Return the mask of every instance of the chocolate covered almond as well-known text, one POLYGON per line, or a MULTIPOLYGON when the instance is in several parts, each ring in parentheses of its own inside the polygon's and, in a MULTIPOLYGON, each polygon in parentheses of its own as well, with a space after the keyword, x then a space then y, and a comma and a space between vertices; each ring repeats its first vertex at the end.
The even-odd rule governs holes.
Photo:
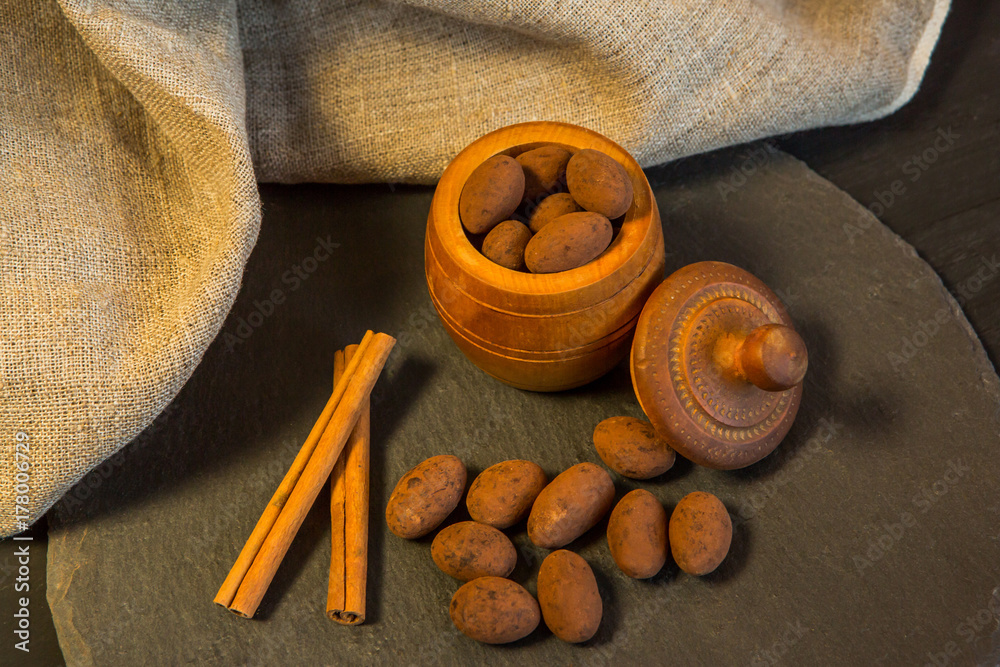
POLYGON ((611 508, 614 498, 614 485, 608 473, 601 467, 592 463, 584 462, 573 466, 563 472, 541 491, 534 503, 527 524, 528 536, 535 545, 552 549, 567 545, 598 523, 611 508))
POLYGON ((386 508, 386 521, 390 530, 399 537, 414 539, 427 534, 439 526, 458 504, 464 491, 466 479, 465 465, 457 457, 450 455, 438 455, 425 460, 403 475, 392 492, 386 508))
POLYGON ((470 516, 476 521, 501 529, 507 528, 526 518, 535 500, 548 481, 547 477, 541 467, 531 461, 521 460, 510 460, 495 464, 478 475, 470 486, 466 502, 470 516))
POLYGON ((516 159, 521 166, 525 176, 524 200, 536 203, 547 195, 558 192, 565 189, 566 167, 573 154, 564 148, 554 145, 547 145, 519 154, 516 159))
POLYGON ((464 521, 447 526, 436 535, 431 546, 431 555, 436 565, 445 573, 462 581, 469 581, 482 576, 506 577, 512 572, 516 564, 517 552, 513 544, 505 534, 493 527, 473 521, 464 521))
POLYGON ((544 621, 553 634, 564 641, 574 643, 584 642, 592 638, 599 628, 603 614, 603 604, 594 574, 587 561, 575 553, 565 550, 557 550, 548 555, 541 564, 537 580, 538 601, 544 621))
POLYGON ((675 508, 669 520, 669 541, 673 557, 680 569, 690 574, 701 576, 714 571, 722 562, 728 553, 732 538, 732 524, 730 516, 724 504, 714 495, 704 492, 692 492, 682 498, 675 508))
POLYGON ((582 266, 594 259, 608 247, 612 240, 613 230, 609 220, 601 214, 588 212, 577 212, 563 215, 545 225, 529 242, 525 250, 525 261, 528 269, 534 273, 551 273, 569 270, 582 266))
POLYGON ((489 232, 483 242, 482 253, 495 263, 512 270, 520 270, 524 268, 524 259, 525 249, 532 236, 531 231, 522 223, 516 220, 508 220, 500 223, 489 232))
POLYGON ((625 416, 618 416, 603 420, 596 427, 593 436, 593 441, 598 454, 607 466, 624 476, 635 479, 647 479, 658 476, 671 468, 675 462, 676 454, 665 441, 659 438, 651 424, 647 421, 625 416))
POLYGON ((478 641, 491 644, 509 643, 524 638, 536 629, 540 621, 540 611, 538 603, 526 589, 514 582, 503 578, 489 576, 475 579, 465 584, 453 596, 448 610, 455 627, 469 637, 478 641))
POLYGON ((629 577, 641 579, 652 577, 662 569, 668 553, 668 517, 660 501, 651 493, 643 489, 636 489, 625 495, 612 511, 608 524, 607 535, 610 552, 619 569, 629 577))
POLYGON ((522 199, 524 191, 524 173, 519 163, 514 159, 505 155, 496 155, 486 160, 470 174, 463 187, 459 200, 459 213, 462 224, 470 233, 477 234, 486 233, 503 220, 509 219, 518 207, 522 199))
POLYGON ((626 213, 633 201, 633 188, 631 179, 623 166, 605 153, 592 149, 585 149, 577 152, 568 162, 566 175, 569 191, 575 201, 586 210, 599 213, 610 219, 614 219, 626 213))
POLYGON ((536 207, 528 207, 528 227, 532 233, 536 233, 549 222, 569 213, 584 211, 568 193, 557 193, 544 198, 536 207))

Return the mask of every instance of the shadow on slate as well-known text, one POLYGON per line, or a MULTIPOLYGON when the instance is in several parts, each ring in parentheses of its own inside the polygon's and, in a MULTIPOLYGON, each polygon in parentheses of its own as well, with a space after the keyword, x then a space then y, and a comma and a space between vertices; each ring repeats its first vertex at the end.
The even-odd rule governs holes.
MULTIPOLYGON (((565 645, 544 629, 509 647, 490 647, 462 637, 449 622, 448 602, 459 585, 434 567, 427 539, 409 543, 387 533, 382 516, 389 491, 403 472, 430 455, 453 452, 475 471, 507 458, 531 458, 552 476, 576 462, 599 460, 590 442, 599 420, 618 414, 640 416, 624 365, 588 387, 551 396, 518 391, 486 377, 462 357, 436 320, 423 280, 423 231, 432 192, 426 188, 263 186, 264 224, 236 306, 204 360, 163 418, 124 452, 98 488, 64 502, 50 515, 49 600, 69 664, 132 665, 208 660, 224 664, 450 664, 487 661, 503 664, 602 664, 670 658, 679 664, 922 664, 931 657, 959 653, 966 662, 987 660, 999 648, 994 622, 967 629, 963 623, 989 609, 1000 580, 1000 531, 997 376, 960 311, 929 267, 887 229, 849 241, 842 225, 868 213, 793 158, 778 153, 747 179, 735 171, 746 157, 736 149, 650 170, 667 238, 668 270, 705 258, 733 262, 759 275, 784 298, 811 351, 811 365, 799 419, 775 455, 745 470, 719 473, 678 461, 675 471, 646 483, 615 477, 619 496, 634 488, 650 488, 670 510, 688 491, 717 493, 734 517, 733 553, 716 574, 699 579, 680 573, 672 562, 651 581, 630 581, 615 569, 599 527, 573 545, 594 567, 608 610, 599 635, 583 646, 565 645), (366 328, 387 331, 400 339, 374 394, 369 622, 353 629, 332 624, 324 615, 329 553, 328 496, 321 497, 289 551, 256 621, 238 619, 212 604, 211 599, 331 391, 333 349, 359 340, 366 328), (290 277, 323 245, 340 244, 297 285, 290 277)), ((515 576, 532 591, 543 551, 529 545, 521 525, 512 532, 522 556, 515 576)))

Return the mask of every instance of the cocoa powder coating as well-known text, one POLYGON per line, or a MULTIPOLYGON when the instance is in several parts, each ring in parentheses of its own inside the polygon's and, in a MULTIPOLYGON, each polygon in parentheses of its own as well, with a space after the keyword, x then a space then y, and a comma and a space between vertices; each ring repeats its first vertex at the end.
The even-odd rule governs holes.
POLYGON ((486 160, 473 171, 467 179, 459 198, 459 213, 462 224, 470 233, 479 234, 487 232, 500 222, 511 217, 520 204, 523 196, 525 182, 523 170, 517 161, 507 155, 496 155, 486 160))
POLYGON ((551 273, 564 271, 579 267, 593 260, 610 245, 613 235, 613 230, 609 220, 601 214, 589 212, 577 212, 563 215, 548 223, 529 241, 525 250, 525 261, 529 270, 534 273, 551 273))
POLYGON ((690 574, 698 576, 707 574, 715 570, 725 558, 731 545, 732 533, 732 522, 726 507, 716 496, 703 492, 694 492, 685 496, 676 506, 669 520, 669 541, 673 557, 680 569, 690 574))
POLYGON ((622 165, 608 155, 594 149, 585 149, 577 152, 570 160, 567 166, 567 181, 569 191, 575 201, 588 211, 599 213, 610 219, 617 218, 627 212, 633 202, 633 188, 631 180, 622 165))
POLYGON ((543 618, 548 628, 559 638, 566 642, 577 643, 586 641, 593 637, 599 628, 603 614, 603 604, 594 574, 587 561, 577 554, 566 550, 559 550, 551 553, 544 560, 540 568, 537 581, 538 600, 543 618))
POLYGON ((593 441, 598 454, 607 466, 625 477, 636 479, 649 479, 664 473, 672 467, 676 458, 675 452, 665 441, 658 437, 652 425, 647 421, 625 416, 607 418, 596 426, 593 436, 593 441))
POLYGON ((541 467, 531 461, 519 460, 511 460, 498 463, 488 468, 478 475, 470 486, 466 502, 470 516, 476 521, 501 529, 509 528, 527 517, 536 498, 549 481, 541 467))
POLYGON ((526 246, 532 237, 532 233, 527 226, 516 220, 507 220, 500 223, 489 232, 483 242, 482 253, 493 262, 512 270, 521 270, 525 268, 524 254, 526 246))
POLYGON ((610 552, 616 564, 623 573, 632 578, 644 579, 654 576, 662 569, 668 555, 668 516, 660 501, 651 493, 643 489, 636 489, 625 495, 611 513, 607 531, 607 536, 610 552))

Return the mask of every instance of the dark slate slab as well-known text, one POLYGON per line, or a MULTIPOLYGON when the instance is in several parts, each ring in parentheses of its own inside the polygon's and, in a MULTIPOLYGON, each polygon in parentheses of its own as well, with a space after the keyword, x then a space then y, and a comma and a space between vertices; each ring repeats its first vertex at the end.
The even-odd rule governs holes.
MULTIPOLYGON (((193 378, 152 429, 76 488, 51 517, 48 598, 69 664, 125 665, 200 662, 223 664, 601 664, 668 660, 677 664, 930 664, 990 662, 1000 656, 1000 536, 998 379, 956 302, 910 248, 841 192, 793 159, 759 146, 686 161, 650 172, 668 239, 668 269, 705 258, 734 262, 758 274, 784 298, 810 349, 811 366, 799 419, 776 454, 747 470, 723 473, 680 462, 665 477, 643 484, 670 508, 692 489, 714 492, 728 505, 736 526, 732 552, 718 572, 698 580, 669 567, 651 581, 630 581, 615 570, 599 526, 572 546, 593 564, 605 601, 605 620, 597 637, 584 646, 565 645, 543 628, 515 645, 494 648, 470 641, 453 628, 446 609, 457 584, 434 568, 428 539, 408 543, 387 533, 380 515, 396 478, 426 456, 450 452, 463 458, 472 474, 506 457, 535 459, 552 475, 580 460, 599 461, 589 439, 598 420, 617 414, 641 415, 624 366, 586 388, 557 395, 530 394, 499 384, 471 366, 445 336, 428 299, 422 273, 423 227, 432 192, 424 188, 264 187, 265 224, 236 307, 193 378), (323 617, 330 543, 325 495, 310 514, 254 621, 237 619, 212 604, 212 597, 331 390, 332 349, 356 341, 367 327, 396 334, 400 342, 374 395, 369 622, 360 627, 342 628, 323 617)), ((522 558, 514 576, 532 590, 542 552, 515 531, 522 558)), ((615 477, 620 495, 640 484, 615 477)))

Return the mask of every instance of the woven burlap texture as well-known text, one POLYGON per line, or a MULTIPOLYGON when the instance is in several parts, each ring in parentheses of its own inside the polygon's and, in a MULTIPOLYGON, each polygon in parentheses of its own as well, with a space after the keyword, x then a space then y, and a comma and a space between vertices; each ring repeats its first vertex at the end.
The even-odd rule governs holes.
POLYGON ((668 0, 648 3, 431 0, 404 2, 244 1, 0 0, 0 372, 0 433, 4 451, 0 473, 0 534, 9 535, 37 519, 74 483, 141 432, 179 391, 218 332, 234 299, 261 221, 256 181, 433 182, 453 155, 474 138, 504 125, 534 119, 567 121, 590 127, 620 142, 645 165, 789 131, 866 120, 890 113, 910 99, 919 84, 948 8, 946 0, 668 0))

